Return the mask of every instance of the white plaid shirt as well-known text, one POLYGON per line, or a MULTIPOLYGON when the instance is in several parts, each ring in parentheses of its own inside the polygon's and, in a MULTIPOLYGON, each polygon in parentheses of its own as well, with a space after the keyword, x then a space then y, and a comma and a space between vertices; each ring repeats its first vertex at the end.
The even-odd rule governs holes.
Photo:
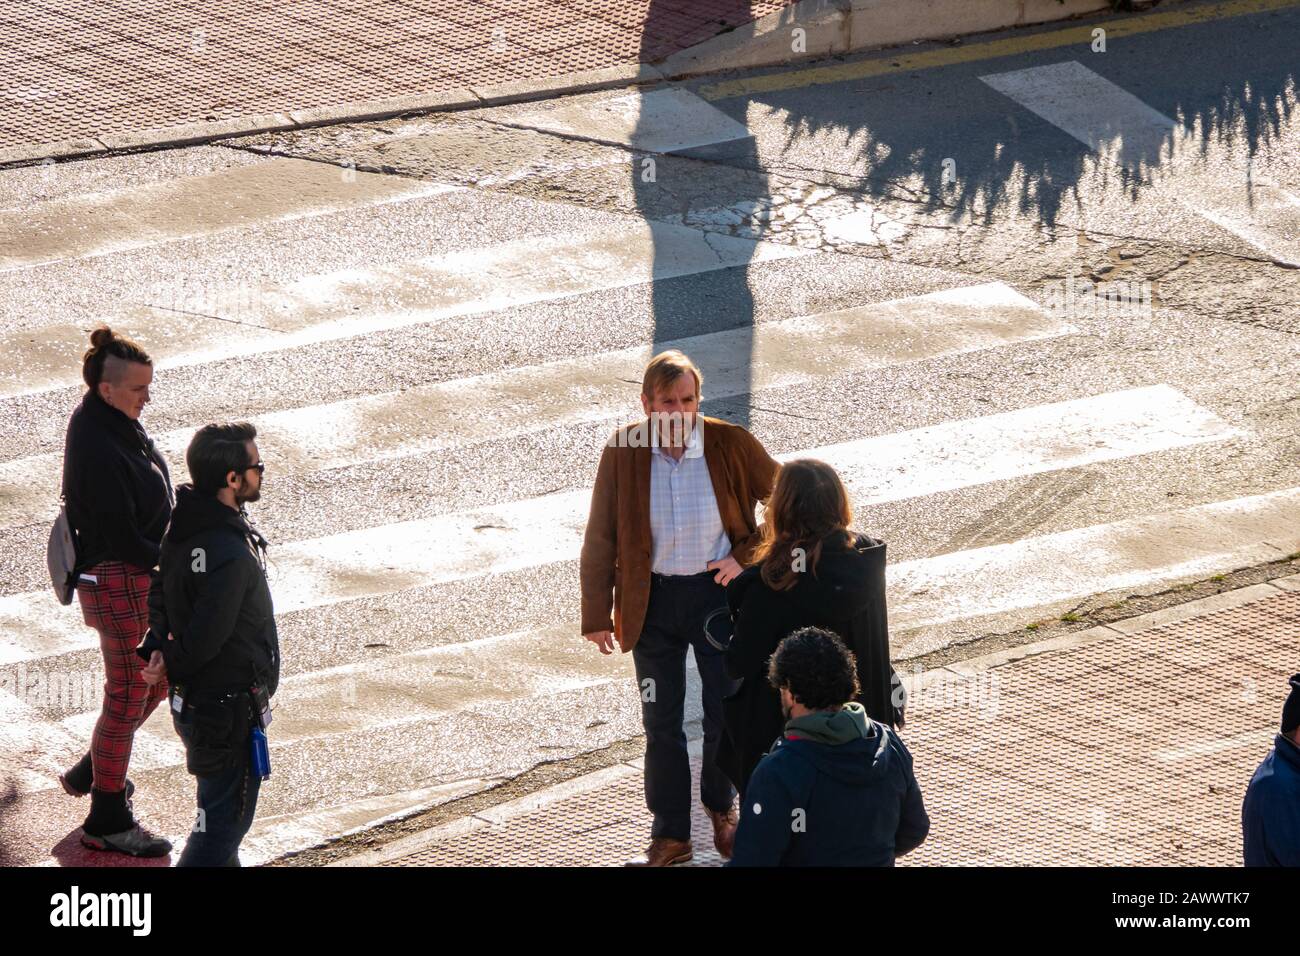
POLYGON ((709 562, 720 559, 731 553, 732 545, 723 527, 704 453, 700 420, 698 416, 682 458, 677 462, 656 444, 651 449, 650 514, 652 544, 652 572, 667 575, 685 575, 703 572, 709 562))

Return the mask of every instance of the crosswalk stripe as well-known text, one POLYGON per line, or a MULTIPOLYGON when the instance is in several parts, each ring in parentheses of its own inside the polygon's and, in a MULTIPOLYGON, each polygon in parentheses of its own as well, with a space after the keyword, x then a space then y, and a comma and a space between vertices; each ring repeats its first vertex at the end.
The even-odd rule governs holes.
MULTIPOLYGON (((614 658, 585 653, 571 639, 572 627, 499 635, 385 657, 380 668, 369 662, 332 667, 285 677, 277 692, 273 735, 277 746, 359 730, 422 720, 489 702, 539 697, 605 682, 624 674, 614 658)), ((90 708, 56 721, 41 721, 37 710, 7 688, 0 685, 0 715, 13 715, 16 728, 39 724, 43 729, 41 753, 53 752, 70 741, 89 740, 98 714, 98 700, 91 702, 90 708)), ((158 726, 149 723, 137 734, 131 765, 140 770, 175 765, 183 758, 183 750, 164 718, 158 726)), ((13 746, 16 731, 0 732, 0 753, 13 746)), ((25 675, 30 694, 39 695, 34 675, 25 675)))
MULTIPOLYGON (((840 471, 855 502, 861 505, 921 496, 930 493, 1227 438, 1240 433, 1166 386, 1155 386, 954 422, 914 431, 857 440, 814 450, 840 471)), ((279 614, 417 587, 571 560, 579 553, 590 501, 590 489, 581 488, 487 507, 284 544, 274 549, 272 585, 279 614)), ((0 627, 14 636, 12 643, 0 644, 0 663, 16 662, 89 645, 88 632, 73 609, 56 609, 47 593, 37 592, 0 598, 0 627)))
MULTIPOLYGON (((495 109, 492 113, 493 121, 616 145, 652 153, 668 153, 747 138, 751 135, 747 127, 688 90, 679 87, 595 97, 576 97, 495 109)), ((640 177, 642 170, 638 167, 634 172, 640 177)))
POLYGON ((0 210, 0 273, 67 259, 102 255, 271 222, 336 212, 346 209, 430 196, 461 187, 397 177, 341 170, 334 166, 298 159, 278 158, 205 174, 99 193, 82 194, 29 207, 0 210))
MULTIPOLYGON (((259 452, 281 474, 296 474, 418 454, 483 440, 634 414, 635 396, 627 383, 638 380, 651 349, 639 347, 562 360, 322 405, 257 415, 259 452)), ((1003 283, 991 283, 665 342, 659 348, 683 348, 707 373, 706 397, 714 399, 806 383, 830 371, 838 374, 1067 334, 1076 331, 1003 283)), ((0 462, 0 527, 11 527, 54 517, 62 466, 61 452, 0 462)), ((178 476, 182 474, 183 453, 198 424, 154 436, 178 476)))
POLYGON ((0 684, 0 779, 12 780, 22 793, 50 787, 50 774, 64 768, 54 768, 59 755, 75 750, 82 744, 60 724, 43 718, 38 708, 32 704, 25 684, 20 688, 12 687, 10 680, 0 684))
POLYGON ((1246 434, 1199 406, 1174 389, 1164 384, 1125 390, 928 427, 799 453, 799 457, 821 458, 837 466, 854 502, 865 506, 944 492, 959 488, 1228 439, 1246 434))
POLYGON ((1300 488, 1294 488, 1030 538, 1009 543, 899 563, 890 567, 891 629, 926 626, 1051 603, 1161 580, 1195 577, 1279 558, 1300 548, 1300 488))
MULTIPOLYGON (((1200 142, 1179 123, 1150 107, 1140 99, 1074 60, 981 77, 982 81, 1086 145, 1105 161, 1112 162, 1136 174, 1171 167, 1181 155, 1195 155, 1200 142)), ((1243 175, 1239 189, 1224 189, 1222 169, 1183 163, 1177 165, 1177 200, 1282 264, 1300 268, 1300 199, 1275 183, 1254 183, 1249 174, 1243 175)))
POLYGON ((485 702, 542 697, 623 677, 630 673, 630 662, 590 652, 594 649, 575 639, 573 627, 559 627, 494 636, 387 657, 380 668, 367 661, 288 677, 277 694, 275 738, 283 743, 330 734, 351 732, 385 724, 399 724, 460 711, 485 702))
MULTIPOLYGON (((386 657, 381 663, 363 662, 287 676, 278 689, 270 735, 273 751, 320 738, 356 739, 359 732, 417 723, 487 705, 543 698, 617 681, 632 674, 631 661, 622 655, 604 656, 574 636, 572 627, 557 627, 488 637, 386 657)), ((65 755, 78 749, 89 738, 99 712, 96 707, 59 720, 44 720, 22 697, 41 698, 32 677, 25 677, 27 695, 0 684, 0 754, 28 751, 17 783, 24 794, 54 789, 65 755)), ((181 764, 185 754, 172 729, 164 707, 136 732, 131 768, 137 773, 181 764)))
MULTIPOLYGON (((812 254, 795 246, 721 235, 678 225, 627 218, 606 228, 538 239, 520 239, 455 253, 383 266, 311 276, 261 294, 250 304, 245 290, 233 290, 229 304, 216 295, 211 305, 216 316, 241 318, 240 324, 155 309, 113 319, 113 328, 136 339, 154 357, 156 370, 249 355, 283 351, 310 344, 668 279, 812 254)), ((0 336, 0 398, 77 384, 80 380, 80 358, 86 347, 86 331, 64 323, 0 336)))
POLYGON ((1095 153, 1135 173, 1162 163, 1178 124, 1125 90, 1072 59, 1065 62, 979 77, 983 82, 1075 138, 1095 153))

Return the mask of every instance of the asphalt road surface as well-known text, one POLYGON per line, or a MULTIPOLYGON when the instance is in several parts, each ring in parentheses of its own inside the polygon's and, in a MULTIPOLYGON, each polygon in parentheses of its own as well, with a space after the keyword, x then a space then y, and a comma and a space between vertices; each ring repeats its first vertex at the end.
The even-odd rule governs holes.
MULTIPOLYGON (((1300 551, 1300 124, 1297 120, 1299 8, 1109 37, 1104 53, 1055 27, 677 85, 0 172, 0 679, 0 769, 18 789, 2 837, 12 863, 81 862, 74 832, 86 808, 61 793, 54 776, 85 748, 96 716, 101 666, 93 632, 47 593, 43 556, 87 331, 102 319, 138 338, 156 358, 154 396, 142 419, 184 481, 183 447, 208 420, 252 419, 268 471, 254 520, 272 542, 271 571, 285 664, 272 735, 273 770, 244 859, 253 862, 641 733, 630 657, 603 657, 578 634, 577 556, 600 445, 613 426, 638 414, 639 370, 654 350, 674 342, 705 368, 705 412, 743 422, 779 457, 814 454, 842 470, 862 529, 889 542, 892 646, 900 663, 1094 603, 1247 567, 1300 551)), ((143 819, 180 840, 191 818, 193 789, 165 712, 141 730, 132 764, 143 819)))

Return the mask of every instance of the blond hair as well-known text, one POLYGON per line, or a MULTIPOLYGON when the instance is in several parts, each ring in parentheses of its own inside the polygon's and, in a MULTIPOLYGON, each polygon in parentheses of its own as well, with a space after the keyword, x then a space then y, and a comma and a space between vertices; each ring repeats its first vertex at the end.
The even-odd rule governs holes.
POLYGON ((642 393, 646 398, 653 400, 661 391, 670 386, 683 374, 688 372, 694 375, 696 386, 695 394, 698 401, 702 391, 703 378, 702 373, 692 360, 679 350, 666 350, 653 357, 643 372, 642 393))

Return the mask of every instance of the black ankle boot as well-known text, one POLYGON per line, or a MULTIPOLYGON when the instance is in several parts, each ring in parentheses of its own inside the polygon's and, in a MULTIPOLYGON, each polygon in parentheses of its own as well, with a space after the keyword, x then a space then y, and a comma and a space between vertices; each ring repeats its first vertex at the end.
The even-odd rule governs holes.
POLYGON ((120 852, 139 857, 156 857, 168 854, 172 848, 170 842, 143 829, 134 819, 126 791, 110 792, 92 789, 91 794, 92 800, 91 811, 83 825, 82 844, 95 850, 120 852))
POLYGON ((135 821, 125 791, 108 792, 92 788, 90 812, 83 824, 83 829, 87 835, 98 836, 123 832, 135 827, 135 821))
MULTIPOLYGON (((68 795, 80 798, 86 796, 93 788, 93 765, 91 753, 87 752, 73 767, 58 776, 58 780, 64 790, 68 795)), ((125 784, 125 793, 128 804, 132 797, 135 789, 133 782, 127 777, 125 784)))
POLYGON ((61 775, 60 782, 64 785, 64 789, 71 795, 85 796, 92 789, 93 781, 93 767, 91 754, 87 752, 74 766, 61 775))

